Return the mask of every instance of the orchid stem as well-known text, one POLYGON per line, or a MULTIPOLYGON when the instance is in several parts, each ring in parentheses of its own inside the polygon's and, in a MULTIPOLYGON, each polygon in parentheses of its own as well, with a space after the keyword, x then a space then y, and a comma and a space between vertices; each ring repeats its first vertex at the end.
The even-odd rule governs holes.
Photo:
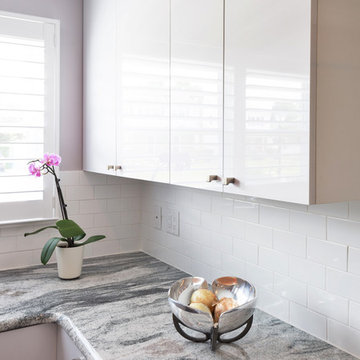
POLYGON ((66 207, 67 205, 65 204, 62 192, 60 185, 60 181, 54 172, 54 176, 57 190, 59 201, 59 202, 63 220, 68 220, 68 216, 66 207))

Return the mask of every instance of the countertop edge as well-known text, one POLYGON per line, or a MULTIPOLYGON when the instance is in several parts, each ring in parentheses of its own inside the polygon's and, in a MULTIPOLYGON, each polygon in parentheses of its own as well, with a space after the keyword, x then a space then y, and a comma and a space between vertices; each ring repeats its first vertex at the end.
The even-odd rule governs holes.
POLYGON ((66 333, 74 343, 82 354, 86 357, 86 360, 103 360, 100 356, 89 342, 80 331, 74 324, 69 317, 61 313, 51 312, 45 312, 36 314, 36 313, 22 317, 17 317, 11 318, 5 321, 0 322, 0 333, 4 332, 37 325, 54 323, 61 327, 66 333))

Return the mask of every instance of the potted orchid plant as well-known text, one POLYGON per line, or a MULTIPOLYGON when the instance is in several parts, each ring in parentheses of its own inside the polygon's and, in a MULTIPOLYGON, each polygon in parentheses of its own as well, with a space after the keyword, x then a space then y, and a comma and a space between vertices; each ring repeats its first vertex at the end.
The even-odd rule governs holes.
POLYGON ((71 279, 78 278, 81 274, 84 245, 98 241, 106 237, 103 235, 90 236, 87 240, 83 240, 86 234, 78 224, 68 218, 67 210, 60 184, 60 180, 56 174, 55 167, 59 166, 61 162, 60 155, 45 153, 42 159, 33 160, 29 162, 29 170, 30 174, 39 177, 50 174, 54 177, 62 218, 62 220, 57 221, 55 225, 47 226, 30 233, 25 233, 24 236, 34 235, 47 229, 55 229, 59 231, 59 236, 50 238, 45 244, 41 253, 41 262, 46 265, 56 248, 56 253, 58 269, 58 274, 61 279, 71 279))

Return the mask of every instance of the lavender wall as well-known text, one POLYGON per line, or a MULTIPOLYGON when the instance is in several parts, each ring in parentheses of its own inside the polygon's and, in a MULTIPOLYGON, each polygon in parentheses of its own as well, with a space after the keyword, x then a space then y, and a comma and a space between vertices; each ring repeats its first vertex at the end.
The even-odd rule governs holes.
POLYGON ((63 159, 63 163, 62 170, 77 170, 82 169, 82 12, 83 0, 0 0, 0 10, 58 19, 61 21, 61 60, 60 64, 61 78, 60 101, 60 153, 63 159))

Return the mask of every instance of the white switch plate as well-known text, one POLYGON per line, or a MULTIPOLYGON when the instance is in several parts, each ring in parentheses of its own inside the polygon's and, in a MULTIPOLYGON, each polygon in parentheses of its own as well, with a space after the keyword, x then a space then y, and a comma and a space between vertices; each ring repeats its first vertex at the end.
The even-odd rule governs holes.
POLYGON ((153 217, 152 219, 153 223, 153 227, 157 229, 161 230, 162 226, 162 208, 159 206, 155 206, 153 207, 153 211, 152 215, 153 217))
POLYGON ((179 236, 179 211, 174 209, 166 208, 163 215, 164 217, 164 227, 166 232, 174 235, 179 236))

